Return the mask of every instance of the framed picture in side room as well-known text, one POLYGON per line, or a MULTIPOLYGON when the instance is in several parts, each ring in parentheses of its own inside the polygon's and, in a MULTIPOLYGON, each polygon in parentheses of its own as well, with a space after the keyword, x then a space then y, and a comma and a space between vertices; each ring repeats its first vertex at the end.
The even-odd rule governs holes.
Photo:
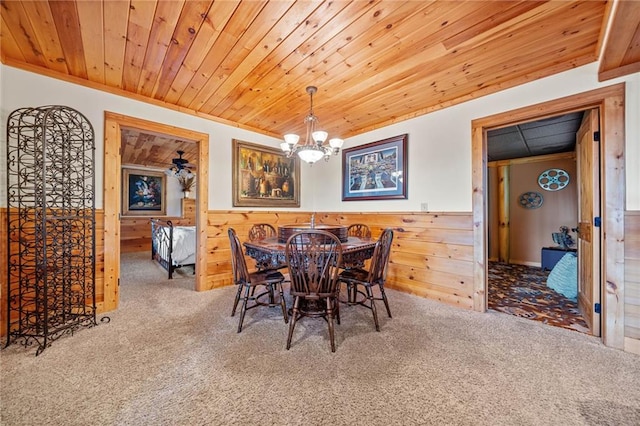
POLYGON ((122 180, 123 184, 122 214, 125 216, 166 216, 166 176, 163 172, 129 168, 123 168, 123 176, 122 180))
POLYGON ((233 139, 232 144, 232 190, 234 207, 300 207, 300 190, 299 161, 296 156, 289 158, 279 149, 251 143, 233 139))
POLYGON ((404 134, 383 140, 343 150, 342 161, 342 201, 369 200, 407 199, 408 168, 407 151, 408 135, 404 134))

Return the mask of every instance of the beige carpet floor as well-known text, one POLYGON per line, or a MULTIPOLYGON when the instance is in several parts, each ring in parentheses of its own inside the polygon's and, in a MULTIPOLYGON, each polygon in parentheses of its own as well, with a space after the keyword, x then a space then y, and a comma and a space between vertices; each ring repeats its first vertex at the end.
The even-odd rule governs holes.
POLYGON ((277 308, 265 308, 248 312, 243 333, 236 334, 237 318, 229 316, 235 288, 231 287, 196 293, 189 270, 172 280, 144 254, 122 258, 121 302, 118 310, 108 314, 112 321, 58 340, 36 358, 34 349, 13 344, 0 352, 0 425, 487 425, 640 425, 640 357, 605 347, 597 338, 496 312, 476 313, 389 290, 393 319, 381 315, 381 332, 375 332, 369 311, 358 307, 342 307, 342 324, 337 327, 337 352, 330 352, 326 325, 322 320, 305 319, 297 326, 291 350, 285 350, 287 329, 277 308))

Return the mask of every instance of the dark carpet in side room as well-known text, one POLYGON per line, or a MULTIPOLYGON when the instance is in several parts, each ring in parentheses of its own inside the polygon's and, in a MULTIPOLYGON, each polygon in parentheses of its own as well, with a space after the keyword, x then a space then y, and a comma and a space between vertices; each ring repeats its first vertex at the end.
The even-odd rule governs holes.
POLYGON ((567 298, 554 290, 547 287, 546 282, 549 272, 537 267, 496 262, 489 262, 488 281, 488 307, 493 310, 545 323, 549 325, 565 328, 589 334, 589 328, 582 316, 579 312, 577 302, 567 298))

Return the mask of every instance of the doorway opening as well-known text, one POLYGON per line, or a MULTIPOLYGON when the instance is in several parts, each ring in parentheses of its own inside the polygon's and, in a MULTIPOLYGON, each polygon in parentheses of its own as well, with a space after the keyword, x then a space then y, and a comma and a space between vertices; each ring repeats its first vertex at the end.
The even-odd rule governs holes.
MULTIPOLYGON (((592 185, 585 185, 579 180, 597 173, 600 164, 589 162, 589 173, 579 173, 577 153, 581 145, 577 138, 586 134, 583 126, 591 124, 591 114, 599 115, 597 109, 590 111, 577 111, 561 115, 487 131, 488 184, 486 190, 488 202, 488 271, 487 284, 489 309, 552 325, 599 336, 599 322, 594 325, 592 307, 594 303, 585 301, 582 294, 585 286, 579 284, 579 277, 599 276, 599 263, 582 263, 583 268, 590 268, 588 274, 578 274, 578 260, 589 257, 585 245, 583 257, 578 249, 579 213, 582 209, 579 200, 593 204, 593 200, 599 201, 599 181, 592 185)), ((588 297, 599 299, 599 293, 588 292, 588 297)))
POLYGON ((105 173, 104 202, 104 296, 103 311, 116 310, 119 300, 119 289, 121 244, 122 180, 122 129, 131 129, 153 135, 159 135, 193 143, 197 146, 197 156, 193 161, 198 172, 198 181, 203 183, 196 186, 195 207, 196 244, 195 275, 195 290, 201 291, 206 289, 206 251, 208 191, 207 192, 208 172, 208 155, 209 139, 207 134, 109 112, 105 112, 105 138, 104 167, 105 173))
POLYGON ((198 146, 196 142, 177 138, 171 135, 150 133, 139 129, 121 127, 121 151, 120 152, 123 174, 123 212, 120 220, 121 256, 121 288, 133 280, 122 279, 133 271, 145 270, 145 274, 158 275, 158 279, 169 278, 176 285, 179 278, 187 288, 194 288, 196 228, 195 217, 196 192, 194 191, 199 173, 194 162, 198 155, 198 146), (130 270, 127 275, 122 266, 127 265, 130 270))
POLYGON ((487 130, 510 126, 522 122, 539 120, 571 112, 599 108, 601 120, 600 165, 599 169, 602 183, 600 204, 602 208, 598 235, 607 236, 602 240, 600 262, 601 276, 589 279, 601 294, 600 304, 591 308, 600 311, 601 337, 606 346, 624 349, 624 200, 625 192, 624 169, 624 104, 625 84, 618 84, 607 87, 479 119, 472 121, 472 159, 474 266, 474 282, 473 305, 476 311, 486 312, 488 303, 487 279, 488 273, 488 257, 487 130))

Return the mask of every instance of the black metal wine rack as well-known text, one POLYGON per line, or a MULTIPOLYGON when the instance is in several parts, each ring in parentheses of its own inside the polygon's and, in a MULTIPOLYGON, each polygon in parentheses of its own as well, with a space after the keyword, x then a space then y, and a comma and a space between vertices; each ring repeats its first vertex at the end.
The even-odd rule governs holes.
POLYGON ((96 324, 95 263, 96 259, 95 178, 95 148, 93 127, 82 113, 64 106, 45 106, 15 110, 9 115, 7 125, 7 234, 8 238, 6 344, 19 343, 25 346, 37 345, 36 356, 59 338, 73 333, 81 327, 90 327, 96 324))

